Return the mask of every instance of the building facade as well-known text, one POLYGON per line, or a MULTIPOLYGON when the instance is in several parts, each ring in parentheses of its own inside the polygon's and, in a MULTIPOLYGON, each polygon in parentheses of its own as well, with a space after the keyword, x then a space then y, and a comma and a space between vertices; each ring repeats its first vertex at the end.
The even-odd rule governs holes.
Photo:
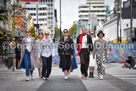
POLYGON ((93 20, 91 18, 94 16, 97 16, 97 20, 99 23, 99 21, 103 23, 106 18, 106 16, 107 8, 105 4, 105 0, 86 0, 86 4, 79 5, 79 21, 85 24, 87 24, 85 23, 89 24, 89 22, 93 22, 94 21, 90 21, 93 20), (88 20, 90 19, 91 19, 92 20, 88 20))
POLYGON ((21 4, 23 8, 24 7, 26 10, 27 11, 29 12, 32 17, 34 21, 34 24, 38 26, 37 28, 41 27, 42 26, 49 28, 51 31, 52 36, 54 33, 55 20, 54 15, 54 6, 55 0, 21 0, 21 4))

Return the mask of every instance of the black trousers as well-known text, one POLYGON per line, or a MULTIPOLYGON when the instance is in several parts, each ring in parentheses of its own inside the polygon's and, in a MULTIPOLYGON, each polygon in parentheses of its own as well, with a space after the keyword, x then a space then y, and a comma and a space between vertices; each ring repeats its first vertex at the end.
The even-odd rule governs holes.
POLYGON ((49 77, 51 73, 52 65, 52 56, 48 57, 43 57, 42 55, 42 77, 49 78, 49 77))
POLYGON ((81 64, 81 66, 80 71, 81 69, 81 74, 85 76, 86 78, 88 76, 88 72, 89 62, 89 51, 86 49, 81 49, 81 52, 79 53, 81 64))
POLYGON ((70 69, 71 61, 71 55, 61 55, 60 58, 62 65, 62 70, 64 71, 65 70, 69 70, 70 69))
POLYGON ((20 57, 16 57, 16 69, 18 69, 18 60, 20 64, 20 57))

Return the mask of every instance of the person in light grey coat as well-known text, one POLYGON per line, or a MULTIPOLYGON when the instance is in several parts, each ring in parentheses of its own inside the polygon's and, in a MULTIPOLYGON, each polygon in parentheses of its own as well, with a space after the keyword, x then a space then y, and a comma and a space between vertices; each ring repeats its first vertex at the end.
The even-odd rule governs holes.
POLYGON ((105 34, 104 35, 103 31, 98 31, 100 32, 96 35, 100 38, 97 40, 95 40, 94 45, 93 56, 94 60, 96 55, 97 68, 98 74, 98 75, 101 80, 103 80, 103 76, 105 73, 105 66, 104 68, 105 61, 107 58, 107 44, 106 40, 103 39, 103 38, 105 34))
POLYGON ((26 33, 26 37, 24 38, 23 39, 21 45, 22 45, 21 48, 21 57, 20 61, 19 68, 24 68, 26 70, 26 74, 27 78, 26 81, 29 81, 29 77, 31 74, 31 79, 33 79, 33 71, 35 68, 35 64, 36 54, 35 39, 29 35, 31 34, 29 29, 28 31, 27 29, 26 33))
MULTIPOLYGON (((39 61, 38 56, 35 61, 35 65, 37 69, 38 68, 39 77, 41 78, 42 77, 41 73, 42 75, 42 62, 41 57, 39 61)), ((39 38, 40 39, 36 40, 36 44, 37 56, 38 54, 38 50, 40 46, 40 43, 43 39, 43 33, 41 32, 39 32, 39 36, 38 36, 39 38)))

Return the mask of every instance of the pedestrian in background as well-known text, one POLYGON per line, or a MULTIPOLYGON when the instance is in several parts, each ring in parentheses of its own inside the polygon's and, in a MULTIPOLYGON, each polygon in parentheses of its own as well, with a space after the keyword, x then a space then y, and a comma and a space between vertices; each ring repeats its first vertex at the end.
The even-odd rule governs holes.
POLYGON ((92 39, 89 34, 88 35, 85 27, 83 27, 82 30, 82 34, 79 35, 77 39, 77 43, 78 47, 77 49, 78 49, 77 57, 79 53, 80 58, 81 68, 81 74, 82 74, 81 78, 83 79, 87 79, 88 74, 89 60, 89 55, 91 55, 93 50, 93 46, 92 39))
POLYGON ((21 43, 22 42, 18 41, 16 47, 15 48, 15 52, 16 64, 16 69, 20 68, 18 67, 20 62, 20 57, 21 59, 20 55, 21 57, 21 43))
POLYGON ((102 32, 104 31, 99 31, 97 35, 99 37, 97 38, 99 39, 95 40, 94 44, 93 57, 94 60, 96 55, 97 69, 98 73, 98 77, 102 80, 103 80, 103 76, 105 73, 105 66, 104 68, 105 61, 107 58, 107 43, 105 39, 104 41, 103 37, 106 35, 102 32))
POLYGON ((11 43, 10 41, 9 46, 6 51, 6 53, 8 60, 8 69, 10 69, 13 65, 13 56, 14 58, 12 47, 12 41, 11 43))
MULTIPOLYGON (((42 75, 42 70, 41 72, 42 68, 42 65, 41 60, 42 62, 41 58, 39 58, 37 57, 35 61, 35 67, 38 68, 39 77, 41 78, 42 77, 41 73, 42 75)), ((41 32, 39 32, 38 38, 40 39, 36 40, 36 44, 37 56, 38 54, 38 50, 40 46, 40 43, 43 39, 43 33, 41 32)))
MULTIPOLYGON (((89 69, 90 67, 90 72, 89 76, 90 78, 94 78, 94 71, 96 64, 96 60, 93 59, 93 55, 91 53, 89 60, 90 58, 89 69)), ((91 30, 90 35, 92 39, 93 44, 95 43, 93 42, 97 39, 94 38, 94 32, 92 31, 91 30)))
POLYGON ((38 57, 40 61, 40 58, 42 58, 42 79, 44 80, 48 80, 51 73, 52 67, 52 58, 54 58, 55 54, 54 44, 52 40, 50 38, 50 31, 48 28, 43 30, 45 31, 44 35, 45 33, 45 39, 44 39, 40 42, 40 46, 38 50, 38 57))
POLYGON ((65 77, 64 78, 66 81, 68 78, 68 73, 70 69, 71 61, 72 57, 73 58, 74 44, 73 40, 71 39, 68 33, 68 30, 66 29, 63 30, 64 35, 60 40, 60 42, 58 48, 58 52, 61 64, 62 64, 62 69, 64 73, 65 77))
POLYGON ((33 75, 33 71, 35 68, 35 64, 36 54, 36 50, 35 43, 36 45, 35 40, 32 36, 31 38, 31 34, 30 30, 27 30, 26 32, 26 36, 27 37, 23 38, 21 45, 22 45, 21 48, 21 56, 20 63, 19 67, 22 68, 24 68, 26 72, 26 77, 27 75, 26 81, 29 81, 30 80, 29 76, 31 76, 32 81, 34 79, 33 75))

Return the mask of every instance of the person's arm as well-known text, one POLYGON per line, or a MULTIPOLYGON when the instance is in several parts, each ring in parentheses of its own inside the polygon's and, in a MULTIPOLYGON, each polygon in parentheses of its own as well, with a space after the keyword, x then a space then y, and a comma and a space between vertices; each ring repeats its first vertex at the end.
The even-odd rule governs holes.
POLYGON ((78 48, 80 36, 78 36, 77 38, 76 45, 78 51, 78 48))
POLYGON ((121 56, 123 59, 128 60, 128 58, 123 56, 122 54, 121 56))
POLYGON ((105 57, 107 60, 107 42, 105 42, 105 57))
POLYGON ((93 44, 91 36, 89 36, 89 51, 91 51, 92 53, 93 49, 93 44))
POLYGON ((40 60, 41 56, 42 52, 41 54, 42 46, 42 42, 40 42, 38 48, 39 46, 38 51, 38 57, 40 60))
POLYGON ((72 39, 71 40, 70 44, 71 56, 73 56, 74 50, 74 43, 72 39))
POLYGON ((61 40, 59 41, 58 50, 58 55, 60 56, 61 55, 61 51, 62 47, 61 40))
POLYGON ((95 58, 96 50, 97 50, 96 47, 96 41, 94 42, 93 53, 93 58, 95 58))
POLYGON ((25 46, 24 39, 23 39, 21 43, 21 51, 20 55, 22 58, 23 54, 23 51, 25 46))
POLYGON ((37 52, 36 45, 36 41, 34 37, 33 40, 33 49, 35 59, 37 56, 37 52))

